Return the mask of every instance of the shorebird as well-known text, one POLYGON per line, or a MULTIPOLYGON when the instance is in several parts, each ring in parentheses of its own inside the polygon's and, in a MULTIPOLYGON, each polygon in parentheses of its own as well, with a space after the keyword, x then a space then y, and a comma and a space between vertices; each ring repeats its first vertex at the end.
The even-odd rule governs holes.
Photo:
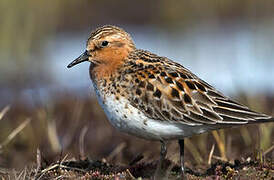
POLYGON ((184 138, 209 131, 248 124, 255 123, 270 122, 274 121, 272 117, 261 113, 256 112, 224 95, 213 87, 195 75, 189 70, 183 66, 165 57, 162 57, 145 50, 137 49, 130 35, 122 29, 115 26, 108 25, 100 27, 93 31, 88 39, 85 52, 67 66, 69 68, 79 63, 86 61, 90 62, 89 74, 92 80, 99 103, 104 110, 111 124, 120 131, 149 140, 156 140, 161 142, 161 159, 165 158, 167 152, 165 142, 168 140, 178 140, 180 151, 180 161, 182 173, 184 170, 184 138))

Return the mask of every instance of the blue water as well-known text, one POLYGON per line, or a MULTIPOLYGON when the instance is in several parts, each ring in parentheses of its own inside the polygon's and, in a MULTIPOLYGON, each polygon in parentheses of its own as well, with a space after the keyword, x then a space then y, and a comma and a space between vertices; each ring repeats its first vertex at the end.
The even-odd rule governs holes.
MULTIPOLYGON (((218 27, 213 26, 209 24, 199 25, 186 29, 168 30, 157 27, 126 27, 125 29, 132 34, 137 47, 148 50, 159 55, 167 57, 182 64, 201 78, 227 95, 232 96, 242 93, 250 95, 261 94, 267 94, 274 95, 274 23, 265 22, 267 23, 249 25, 243 24, 235 24, 218 27)), ((82 53, 85 49, 86 40, 89 34, 88 31, 74 34, 61 33, 56 36, 47 38, 42 50, 46 56, 44 64, 43 64, 46 69, 46 75, 52 82, 21 90, 15 97, 14 92, 5 87, 1 87, 1 100, 0 104, 9 104, 14 100, 21 98, 26 102, 35 103, 35 99, 39 98, 45 103, 51 100, 57 92, 66 92, 73 93, 78 96, 86 97, 93 89, 88 74, 89 63, 87 62, 78 65, 70 69, 65 68, 68 64, 82 53)))
MULTIPOLYGON (((273 31, 269 30, 269 24, 252 28, 244 25, 233 25, 225 27, 213 28, 208 25, 195 26, 188 30, 180 31, 179 30, 170 32, 159 28, 151 27, 130 27, 126 28, 132 35, 137 47, 148 50, 159 55, 167 57, 182 64, 203 79, 224 93, 229 95, 244 92, 249 94, 264 93, 274 94, 274 50, 273 31)), ((88 73, 89 62, 80 64, 71 69, 67 69, 66 65, 80 55, 85 50, 85 45, 89 32, 78 33, 80 34, 61 34, 56 38, 50 40, 45 50, 49 56, 48 67, 52 67, 48 73, 55 81, 53 87, 58 87, 77 91, 77 89, 89 88, 91 86, 88 73)))

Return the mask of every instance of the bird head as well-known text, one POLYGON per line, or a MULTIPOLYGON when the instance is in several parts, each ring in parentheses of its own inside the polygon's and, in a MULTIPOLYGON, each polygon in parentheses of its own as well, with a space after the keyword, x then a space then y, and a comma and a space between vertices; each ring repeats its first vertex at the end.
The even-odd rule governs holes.
POLYGON ((80 56, 70 63, 67 67, 70 68, 79 63, 87 61, 91 62, 91 67, 95 68, 98 67, 101 69, 100 67, 105 67, 104 69, 114 68, 123 63, 129 53, 135 49, 135 46, 129 34, 122 29, 115 26, 108 25, 98 28, 92 32, 88 40, 86 45, 86 49, 80 56))

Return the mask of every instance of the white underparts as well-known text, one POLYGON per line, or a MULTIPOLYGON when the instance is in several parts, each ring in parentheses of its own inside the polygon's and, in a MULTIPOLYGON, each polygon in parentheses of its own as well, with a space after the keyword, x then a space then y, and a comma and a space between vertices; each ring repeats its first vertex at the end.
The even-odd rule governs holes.
POLYGON ((114 95, 102 95, 97 89, 96 91, 97 97, 100 104, 104 110, 108 118, 112 125, 120 131, 125 132, 132 135, 151 140, 161 140, 178 139, 194 135, 195 134, 200 134, 210 129, 202 125, 191 126, 185 124, 168 121, 168 120, 164 122, 159 120, 155 120, 147 117, 139 110, 131 105, 127 99, 121 96, 118 101, 114 95))

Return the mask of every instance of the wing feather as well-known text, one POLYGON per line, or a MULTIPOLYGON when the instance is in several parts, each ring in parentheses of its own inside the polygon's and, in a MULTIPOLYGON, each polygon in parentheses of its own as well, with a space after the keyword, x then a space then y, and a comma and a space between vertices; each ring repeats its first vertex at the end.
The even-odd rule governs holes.
POLYGON ((131 63, 131 66, 142 67, 133 72, 135 75, 131 82, 132 92, 129 98, 132 105, 138 108, 150 118, 161 121, 172 121, 190 125, 197 125, 208 124, 212 125, 217 124, 231 125, 242 124, 248 123, 249 121, 253 122, 259 119, 263 119, 265 120, 271 118, 270 116, 252 111, 247 107, 225 96, 210 85, 196 76, 187 69, 179 64, 168 59, 148 52, 140 50, 138 56, 136 63, 131 63), (134 100, 137 98, 139 99, 138 103, 134 100), (142 82, 138 84, 135 82, 142 82))

